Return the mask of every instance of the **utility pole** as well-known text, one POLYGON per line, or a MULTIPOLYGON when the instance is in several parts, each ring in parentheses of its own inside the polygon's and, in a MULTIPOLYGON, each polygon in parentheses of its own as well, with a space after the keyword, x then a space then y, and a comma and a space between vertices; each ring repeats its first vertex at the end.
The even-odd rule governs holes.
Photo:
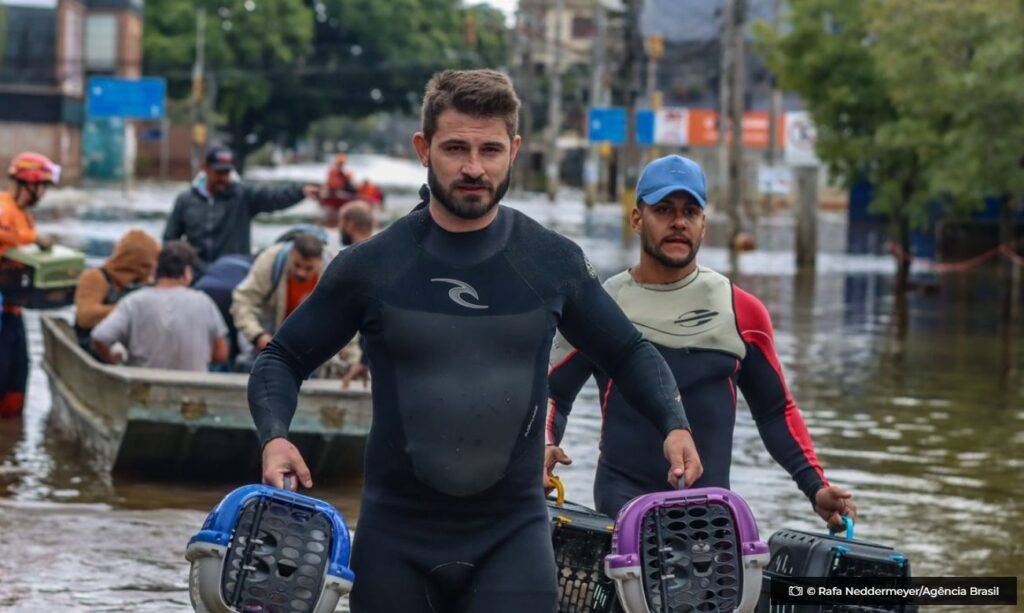
MULTIPOLYGON (((591 58, 590 107, 597 107, 606 105, 604 93, 605 65, 606 54, 605 49, 605 39, 607 30, 606 13, 601 0, 595 0, 594 7, 595 37, 591 48, 591 58)), ((592 142, 588 144, 588 153, 584 168, 585 203, 587 207, 591 207, 595 204, 599 187, 601 162, 600 145, 592 142)))
POLYGON ((627 118, 627 136, 624 148, 623 175, 622 219, 623 225, 622 241, 625 248, 632 245, 632 231, 629 221, 631 212, 636 202, 636 185, 639 173, 639 151, 636 141, 636 124, 637 104, 640 92, 641 64, 644 59, 643 41, 639 29, 639 15, 641 0, 627 0, 626 9, 626 61, 628 69, 627 118))
POLYGON ((562 49, 562 27, 565 5, 565 0, 556 0, 553 10, 554 25, 548 18, 547 40, 549 69, 549 80, 550 84, 548 101, 547 118, 548 127, 547 152, 545 161, 546 167, 546 185, 548 198, 551 202, 555 202, 559 186, 559 162, 558 137, 561 130, 561 107, 562 85, 561 63, 562 49))
MULTIPOLYGON (((662 36, 658 34, 652 34, 647 38, 646 45, 647 56, 646 95, 648 108, 655 113, 662 107, 662 93, 658 87, 657 80, 657 73, 658 63, 664 52, 664 41, 662 36)), ((652 143, 648 150, 648 160, 659 157, 660 151, 657 143, 652 143)))
MULTIPOLYGON (((772 88, 769 106, 769 140, 767 152, 767 161, 770 166, 775 166, 779 160, 779 148, 778 144, 779 132, 779 124, 778 120, 782 110, 782 91, 778 88, 775 74, 771 76, 772 84, 772 88)), ((780 0, 772 0, 772 22, 773 28, 778 29, 780 22, 780 0)))
POLYGON ((741 230, 740 206, 743 200, 743 163, 742 122, 745 98, 744 34, 746 9, 746 0, 727 0, 723 24, 722 56, 723 60, 720 94, 719 143, 720 160, 724 166, 725 192, 725 206, 729 224, 729 244, 731 250, 735 250, 735 239, 741 230))
POLYGON ((512 64, 519 67, 520 74, 516 80, 521 92, 521 119, 519 131, 523 142, 516 166, 518 177, 517 181, 518 189, 526 191, 532 184, 532 125, 533 121, 532 110, 532 78, 534 61, 533 56, 533 41, 534 37, 532 12, 520 3, 517 14, 517 31, 519 35, 515 37, 516 61, 512 64))
POLYGON ((197 173, 202 163, 203 150, 206 139, 206 129, 203 97, 205 86, 205 45, 206 23, 206 10, 204 6, 199 6, 196 13, 196 54, 192 72, 192 92, 191 107, 192 141, 191 168, 193 176, 197 173))
POLYGON ((817 240, 816 221, 817 221, 819 170, 817 166, 804 166, 795 168, 797 195, 796 261, 797 268, 813 268, 816 264, 817 240))

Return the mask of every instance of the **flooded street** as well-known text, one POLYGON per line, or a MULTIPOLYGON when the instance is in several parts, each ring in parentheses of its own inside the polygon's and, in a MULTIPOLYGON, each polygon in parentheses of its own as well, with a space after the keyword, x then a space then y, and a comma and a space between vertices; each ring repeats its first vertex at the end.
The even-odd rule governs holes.
MULTIPOLYGON (((895 546, 909 555, 915 575, 1024 575, 1024 504, 1020 492, 1024 491, 1024 348, 1019 327, 1007 333, 998 321, 1002 297, 996 280, 979 273, 966 278, 948 276, 909 296, 905 316, 898 313, 891 289, 892 261, 886 257, 843 255, 844 227, 831 217, 820 224, 822 253, 818 275, 796 275, 787 241, 793 230, 785 220, 765 220, 758 233, 763 250, 743 255, 735 282, 762 299, 773 316, 778 351, 792 392, 802 411, 829 479, 854 491, 860 512, 858 537, 895 546)), ((37 313, 27 315, 33 366, 24 420, 0 421, 0 611, 159 611, 188 610, 186 540, 200 528, 204 515, 232 486, 128 482, 92 471, 86 459, 47 432, 50 392, 39 362, 42 347, 37 313)), ((764 539, 782 527, 819 530, 820 522, 789 477, 767 454, 745 404, 740 405, 735 437, 732 487, 749 501, 764 539)), ((553 209, 539 201, 512 201, 512 205, 578 239, 604 278, 634 262, 636 247, 625 251, 619 244, 617 211, 603 209, 588 215, 579 203, 563 202, 553 209)), ((576 462, 561 470, 570 498, 589 505, 600 423, 597 389, 590 382, 581 393, 567 431, 565 448, 576 462)), ((139 225, 158 236, 163 220, 148 217, 142 222, 93 218, 86 220, 54 219, 41 226, 79 240, 115 240, 125 229, 139 225)), ((338 506, 352 525, 357 519, 359 482, 317 485, 311 493, 338 506)), ((729 272, 726 251, 708 246, 699 261, 722 272, 729 272)), ((261 225, 253 234, 258 247, 268 244, 283 226, 261 225)), ((412 208, 413 196, 389 199, 392 212, 412 208)))

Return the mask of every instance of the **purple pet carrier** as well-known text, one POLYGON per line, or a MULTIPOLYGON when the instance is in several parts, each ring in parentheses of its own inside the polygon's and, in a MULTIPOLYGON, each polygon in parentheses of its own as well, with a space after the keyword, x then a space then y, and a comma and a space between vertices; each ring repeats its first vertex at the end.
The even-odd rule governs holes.
POLYGON ((633 499, 619 512, 613 537, 612 551, 605 559, 605 573, 615 581, 620 602, 627 613, 672 613, 686 611, 753 611, 759 596, 762 572, 769 559, 769 548, 759 537, 756 523, 746 502, 736 493, 720 488, 701 488, 648 494, 633 499))

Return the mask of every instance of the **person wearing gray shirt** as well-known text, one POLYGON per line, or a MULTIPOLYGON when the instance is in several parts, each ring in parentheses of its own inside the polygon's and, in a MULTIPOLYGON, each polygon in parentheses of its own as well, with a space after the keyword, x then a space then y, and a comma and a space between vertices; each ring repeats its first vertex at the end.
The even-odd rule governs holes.
POLYGON ((194 250, 181 240, 164 244, 158 257, 155 286, 136 291, 121 300, 113 312, 92 330, 91 337, 93 347, 103 361, 114 364, 124 361, 130 366, 191 371, 207 371, 211 362, 222 362, 228 358, 227 327, 213 300, 205 293, 190 288, 196 258, 194 250), (122 360, 111 348, 117 342, 127 349, 127 360, 122 360))

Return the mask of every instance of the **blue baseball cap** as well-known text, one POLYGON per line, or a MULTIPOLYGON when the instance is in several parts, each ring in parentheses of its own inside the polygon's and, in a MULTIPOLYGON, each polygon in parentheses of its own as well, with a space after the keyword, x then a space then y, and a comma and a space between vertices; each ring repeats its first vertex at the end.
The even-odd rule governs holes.
POLYGON ((637 185, 637 197, 648 205, 655 205, 673 192, 684 191, 693 196, 702 209, 706 207, 706 178, 699 164, 688 158, 677 155, 670 155, 655 160, 646 165, 642 172, 637 185))

